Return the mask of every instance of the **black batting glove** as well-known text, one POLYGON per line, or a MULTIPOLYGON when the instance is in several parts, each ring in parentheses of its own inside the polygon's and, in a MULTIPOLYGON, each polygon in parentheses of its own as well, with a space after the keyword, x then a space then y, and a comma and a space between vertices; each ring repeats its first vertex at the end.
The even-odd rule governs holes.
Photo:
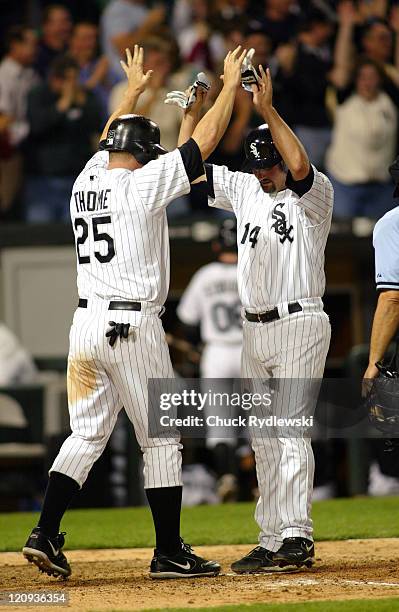
POLYGON ((108 339, 109 344, 112 348, 114 346, 118 337, 122 339, 123 338, 127 339, 128 337, 130 325, 129 323, 117 323, 113 321, 110 321, 109 324, 111 327, 105 335, 108 339))

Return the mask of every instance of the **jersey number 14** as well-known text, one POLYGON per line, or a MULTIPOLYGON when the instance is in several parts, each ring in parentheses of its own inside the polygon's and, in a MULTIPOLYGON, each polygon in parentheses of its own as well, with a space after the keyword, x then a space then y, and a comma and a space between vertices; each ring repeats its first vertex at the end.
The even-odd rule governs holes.
POLYGON ((252 230, 250 230, 250 223, 246 223, 248 224, 245 224, 245 231, 241 241, 241 244, 245 244, 246 240, 251 243, 251 248, 255 248, 256 245, 258 240, 258 236, 261 229, 261 227, 259 226, 254 226, 252 230))
MULTIPOLYGON (((99 225, 111 224, 111 215, 94 217, 92 217, 91 222, 94 242, 99 243, 106 243, 107 252, 103 253, 98 250, 94 249, 94 257, 101 263, 108 263, 115 256, 114 239, 107 233, 99 231, 99 225)), ((84 218, 76 218, 74 225, 76 232, 78 232, 78 228, 83 228, 80 236, 76 235, 76 246, 78 261, 79 264, 86 264, 90 263, 90 255, 82 255, 80 248, 87 241, 89 234, 89 224, 84 218)))

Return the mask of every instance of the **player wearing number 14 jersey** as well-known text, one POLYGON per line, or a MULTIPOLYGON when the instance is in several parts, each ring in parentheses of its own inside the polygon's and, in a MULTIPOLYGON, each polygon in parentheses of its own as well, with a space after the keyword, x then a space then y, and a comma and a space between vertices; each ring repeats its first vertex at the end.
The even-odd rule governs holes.
MULTIPOLYGON (((247 386, 256 391, 269 387, 274 393, 270 409, 265 406, 260 415, 266 417, 271 413, 284 423, 273 429, 251 429, 250 434, 255 455, 260 496, 255 515, 260 528, 259 545, 243 558, 233 563, 232 568, 237 573, 276 570, 280 568, 310 566, 314 563, 313 526, 311 515, 314 462, 309 431, 291 425, 294 419, 313 415, 314 403, 311 381, 322 378, 330 339, 330 323, 322 302, 325 285, 324 252, 331 223, 333 203, 333 189, 328 178, 311 165, 304 147, 273 107, 270 71, 265 72, 260 65, 260 77, 252 88, 254 106, 266 123, 248 134, 245 143, 246 162, 249 172, 231 172, 225 166, 210 165, 206 167, 207 185, 210 205, 235 213, 237 220, 238 252, 238 289, 244 310, 243 328, 242 375, 247 386)), ((185 116, 182 127, 186 136, 192 133, 183 126, 190 127, 185 116)))

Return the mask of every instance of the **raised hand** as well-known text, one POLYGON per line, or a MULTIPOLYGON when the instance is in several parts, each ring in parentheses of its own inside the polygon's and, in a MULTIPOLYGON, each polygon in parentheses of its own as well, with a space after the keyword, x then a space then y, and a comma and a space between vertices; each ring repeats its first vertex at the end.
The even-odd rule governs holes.
POLYGON ((202 72, 197 74, 197 78, 193 85, 190 86, 185 92, 181 91, 173 91, 168 93, 164 102, 165 104, 176 105, 185 110, 185 113, 199 113, 206 98, 207 92, 209 91, 211 84, 206 74, 202 72))
POLYGON ((359 15, 357 10, 352 0, 344 0, 338 5, 337 9, 338 17, 340 24, 345 25, 353 25, 359 21, 359 15))
POLYGON ((128 88, 138 90, 136 91, 143 92, 147 87, 153 74, 153 70, 150 70, 145 73, 143 68, 144 58, 144 52, 142 47, 136 45, 134 46, 133 57, 130 50, 131 49, 126 49, 126 62, 121 60, 121 65, 128 79, 128 88))
POLYGON ((223 78, 224 86, 238 87, 241 83, 241 69, 244 59, 247 55, 247 51, 245 48, 240 55, 241 47, 242 46, 238 46, 233 52, 229 51, 224 61, 224 69, 223 78))
POLYGON ((259 65, 258 85, 252 85, 253 102, 256 109, 262 116, 272 107, 273 97, 273 92, 272 81, 269 67, 265 71, 263 67, 259 65))

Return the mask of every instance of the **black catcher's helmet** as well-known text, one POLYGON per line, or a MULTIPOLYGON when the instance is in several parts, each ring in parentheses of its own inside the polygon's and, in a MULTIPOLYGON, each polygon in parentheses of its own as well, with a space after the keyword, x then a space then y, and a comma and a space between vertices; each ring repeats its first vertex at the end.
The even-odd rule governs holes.
POLYGON ((160 145, 160 131, 158 125, 151 120, 141 115, 130 114, 117 117, 111 124, 108 131, 104 149, 113 152, 127 152, 133 155, 139 163, 145 164, 163 154, 167 153, 166 149, 160 145))
POLYGON ((221 224, 219 230, 218 241, 221 247, 222 251, 233 251, 233 252, 237 250, 237 225, 235 219, 225 219, 221 224))
POLYGON ((269 169, 281 162, 282 158, 279 152, 273 143, 273 139, 269 128, 267 124, 263 124, 249 133, 245 140, 244 146, 246 158, 245 169, 269 169))

